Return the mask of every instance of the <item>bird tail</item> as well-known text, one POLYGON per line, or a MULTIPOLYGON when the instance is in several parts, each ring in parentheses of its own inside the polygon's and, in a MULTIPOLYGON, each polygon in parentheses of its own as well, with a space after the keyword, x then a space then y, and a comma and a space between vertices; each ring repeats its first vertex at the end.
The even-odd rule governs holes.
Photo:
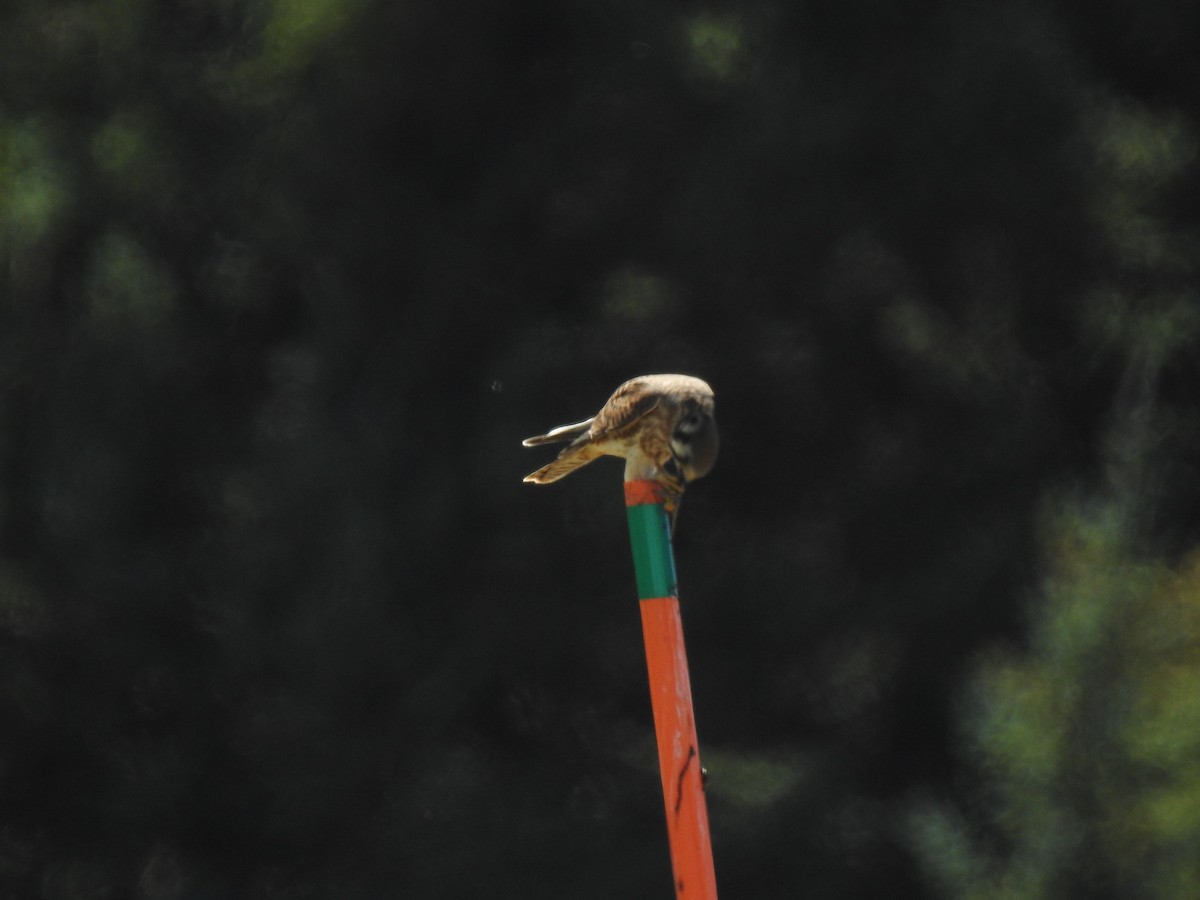
POLYGON ((563 442, 572 440, 587 432, 594 420, 594 417, 580 422, 555 428, 545 434, 528 438, 522 442, 523 446, 529 447, 552 443, 563 442))
POLYGON ((585 445, 577 448, 571 447, 566 448, 556 460, 525 477, 523 481, 528 483, 545 484, 555 482, 571 472, 587 464, 603 455, 594 445, 585 445))

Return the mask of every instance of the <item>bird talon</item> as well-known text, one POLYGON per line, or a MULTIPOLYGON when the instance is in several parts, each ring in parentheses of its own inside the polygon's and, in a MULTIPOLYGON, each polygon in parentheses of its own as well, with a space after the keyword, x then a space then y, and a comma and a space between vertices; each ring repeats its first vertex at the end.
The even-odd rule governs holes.
POLYGON ((680 493, 686 485, 686 479, 682 469, 676 457, 671 455, 660 467, 670 485, 677 488, 680 493))

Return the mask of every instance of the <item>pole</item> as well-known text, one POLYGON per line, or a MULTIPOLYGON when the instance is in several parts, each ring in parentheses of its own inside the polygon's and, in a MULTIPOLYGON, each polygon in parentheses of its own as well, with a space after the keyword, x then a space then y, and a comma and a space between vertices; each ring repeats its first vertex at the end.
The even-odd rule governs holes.
POLYGON ((716 900, 717 895, 709 829, 675 575, 668 506, 674 506, 659 483, 644 478, 625 481, 625 495, 646 654, 672 864, 677 900, 716 900))

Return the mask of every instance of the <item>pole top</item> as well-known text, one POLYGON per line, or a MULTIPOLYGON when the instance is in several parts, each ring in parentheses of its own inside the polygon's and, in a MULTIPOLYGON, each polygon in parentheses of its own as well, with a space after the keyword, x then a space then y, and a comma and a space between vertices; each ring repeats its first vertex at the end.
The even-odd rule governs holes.
POLYGON ((668 500, 667 492, 663 485, 656 481, 645 479, 636 479, 624 481, 624 492, 626 506, 650 505, 655 504, 666 504, 668 500))
POLYGON ((624 484, 625 504, 627 508, 648 505, 661 505, 668 515, 672 526, 675 518, 682 492, 677 491, 657 480, 643 479, 625 480, 624 484))

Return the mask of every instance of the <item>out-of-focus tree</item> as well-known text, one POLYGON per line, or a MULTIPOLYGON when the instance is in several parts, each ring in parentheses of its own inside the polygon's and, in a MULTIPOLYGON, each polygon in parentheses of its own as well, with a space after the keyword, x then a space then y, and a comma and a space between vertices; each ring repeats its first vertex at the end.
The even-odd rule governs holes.
POLYGON ((1195 234, 1172 228, 1164 199, 1196 160, 1196 132, 1181 117, 1124 102, 1104 104, 1090 120, 1099 178, 1094 211, 1112 254, 1105 277, 1088 296, 1081 323, 1097 353, 1118 358, 1122 369, 1103 442, 1104 469, 1092 483, 1046 501, 1041 540, 1046 576, 1030 606, 1028 647, 1023 651, 996 649, 986 655, 960 705, 964 751, 979 778, 958 808, 927 801, 918 803, 908 819, 912 841, 943 896, 995 900, 1070 896, 1188 898, 1200 892, 1200 589, 1200 548, 1162 524, 1181 522, 1180 504, 1194 503, 1196 485, 1187 447, 1200 431, 1200 414, 1191 400, 1171 393, 1171 373, 1190 366, 1200 328, 1195 234))
POLYGON ((1033 517, 1048 485, 1099 478, 1104 465, 1133 455, 1154 466, 1113 469, 1128 525, 1148 547, 1196 543, 1197 441, 1188 439, 1196 376, 1194 92, 1182 39, 1191 14, 1168 0, 1142 4, 1127 32, 1120 12, 1053 2, 882 0, 663 4, 632 0, 249 0, 11 0, 0 8, 0 890, 16 896, 474 896, 642 896, 669 882, 619 494, 611 460, 552 490, 523 489, 521 437, 598 405, 620 379, 651 369, 693 370, 714 382, 725 441, 720 469, 689 495, 677 540, 722 884, 743 895, 919 893, 910 859, 888 831, 894 797, 958 771, 946 745, 947 702, 978 645, 1018 631, 1017 601, 1035 577, 1033 517))
POLYGON ((963 701, 963 733, 979 783, 969 790, 970 808, 956 812, 935 804, 920 804, 909 820, 913 842, 943 896, 989 900, 1075 896, 1135 896, 1183 900, 1200 892, 1200 610, 1200 553, 1194 550, 1175 563, 1145 557, 1132 548, 1119 506, 1064 503, 1046 529, 1050 573, 1031 617, 1031 645, 1027 653, 996 652, 987 657, 963 701))

